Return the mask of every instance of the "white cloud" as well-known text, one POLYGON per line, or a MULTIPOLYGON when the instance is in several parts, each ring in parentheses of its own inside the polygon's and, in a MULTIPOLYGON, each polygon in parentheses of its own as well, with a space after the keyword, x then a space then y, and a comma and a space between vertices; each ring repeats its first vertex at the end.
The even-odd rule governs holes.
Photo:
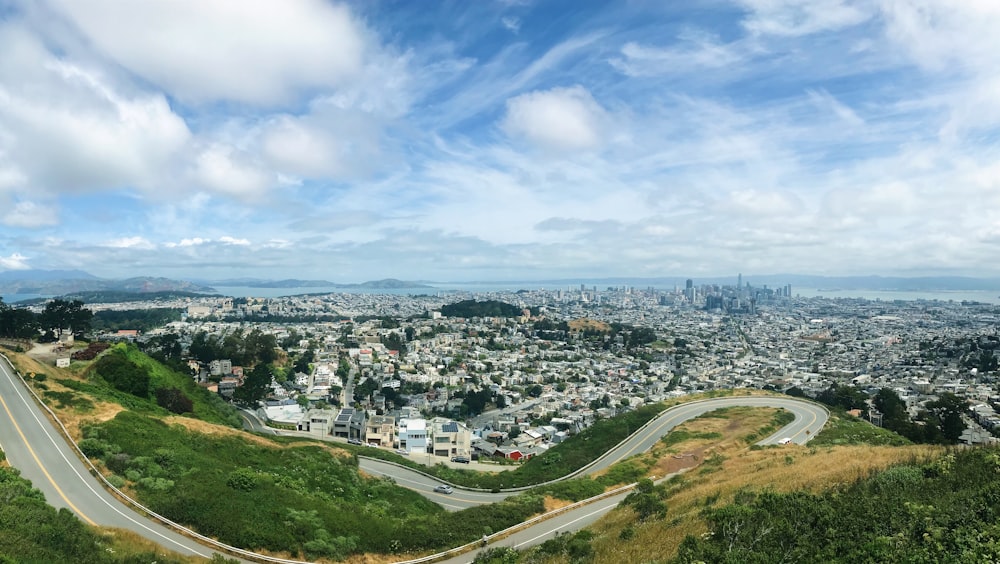
POLYGON ((41 206, 34 202, 30 201, 20 201, 15 204, 0 218, 0 222, 8 226, 26 228, 36 228, 54 225, 58 224, 58 216, 53 206, 41 206))
POLYGON ((155 245, 145 238, 140 236, 133 236, 109 240, 103 245, 107 247, 123 249, 135 249, 150 250, 155 248, 155 245))
POLYGON ((832 31, 860 24, 870 19, 874 14, 874 7, 869 0, 738 0, 749 12, 743 23, 745 28, 753 34, 784 36, 799 36, 826 31, 832 31))
POLYGON ((164 246, 169 248, 186 247, 192 247, 199 246, 211 243, 211 239, 196 237, 192 238, 185 238, 177 242, 167 242, 164 246))
POLYGON ((522 137, 545 148, 560 150, 594 149, 604 143, 602 131, 606 117, 604 110, 581 85, 568 88, 555 88, 550 90, 527 93, 508 100, 506 114, 501 126, 510 136, 522 137))
POLYGON ((173 112, 161 94, 122 94, 109 77, 101 72, 49 54, 37 37, 11 24, 0 24, 0 41, 5 47, 0 53, 0 139, 0 167, 5 184, 13 184, 15 189, 54 192, 80 192, 128 186, 150 189, 156 183, 162 172, 189 140, 190 134, 184 121, 173 112))
POLYGON ((196 103, 223 100, 260 104, 286 103, 302 90, 343 85, 360 70, 365 53, 366 31, 346 6, 321 0, 285 0, 277 3, 266 0, 152 0, 122 3, 115 0, 52 0, 54 8, 73 23, 95 47, 112 60, 181 99, 196 103))
POLYGON ((703 72, 707 70, 734 65, 747 57, 751 50, 748 45, 722 44, 717 38, 701 32, 688 32, 681 35, 679 44, 666 47, 653 47, 634 42, 627 42, 621 49, 622 57, 609 59, 610 64, 619 71, 629 76, 654 76, 664 74, 677 74, 689 72, 703 72))
POLYGON ((884 0, 880 2, 888 40, 905 58, 936 77, 939 100, 949 109, 949 116, 940 129, 941 137, 952 142, 967 133, 979 131, 1000 125, 1000 98, 996 94, 1000 84, 1000 60, 996 55, 1000 50, 1000 35, 996 31, 1000 26, 1000 4, 989 0, 971 0, 946 4, 924 0, 884 0))
POLYGON ((276 178, 254 161, 253 156, 229 146, 215 144, 208 147, 199 154, 195 162, 193 174, 198 183, 214 191, 231 196, 254 199, 260 197, 276 182, 276 178))
POLYGON ((820 110, 834 115, 845 125, 856 128, 865 125, 865 121, 857 115, 855 111, 838 100, 827 91, 807 90, 807 94, 812 103, 820 110))
POLYGON ((235 238, 228 236, 223 236, 218 239, 218 241, 223 244, 233 246, 246 246, 250 245, 250 241, 244 238, 235 238))
POLYGON ((0 268, 11 270, 23 270, 30 269, 30 267, 27 263, 28 258, 18 253, 14 253, 7 257, 0 256, 0 268))
POLYGON ((505 28, 515 34, 519 32, 521 25, 519 18, 510 16, 506 16, 501 18, 501 22, 504 27, 505 28))

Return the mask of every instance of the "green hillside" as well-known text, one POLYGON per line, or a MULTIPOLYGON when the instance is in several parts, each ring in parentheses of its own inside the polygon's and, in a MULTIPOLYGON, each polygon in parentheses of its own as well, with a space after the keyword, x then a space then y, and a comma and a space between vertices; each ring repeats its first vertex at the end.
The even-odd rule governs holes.
POLYGON ((131 410, 163 415, 171 412, 196 418, 206 422, 240 428, 241 422, 237 411, 216 394, 196 385, 191 376, 177 372, 144 354, 132 345, 118 344, 107 351, 91 366, 88 379, 84 382, 67 378, 55 380, 60 384, 76 391, 87 393, 98 399, 115 402, 131 410))
POLYGON ((0 563, 35 563, 68 562, 83 564, 120 564, 146 562, 157 562, 161 564, 180 564, 189 560, 178 556, 165 554, 162 549, 155 551, 121 542, 112 535, 103 535, 88 527, 71 512, 65 509, 57 510, 47 504, 43 494, 20 476, 17 470, 4 466, 4 453, 0 451, 0 546, 0 563))
POLYGON ((543 510, 541 497, 520 496, 498 504, 451 513, 412 490, 401 488, 390 480, 366 478, 359 474, 356 457, 346 450, 303 439, 269 438, 234 434, 209 435, 166 423, 149 415, 123 411, 110 421, 85 428, 81 447, 88 456, 99 461, 112 473, 111 481, 134 488, 141 502, 160 514, 234 546, 292 554, 307 558, 326 557, 340 559, 352 554, 369 552, 386 554, 440 550, 477 539, 487 530, 498 530, 518 523, 543 510))

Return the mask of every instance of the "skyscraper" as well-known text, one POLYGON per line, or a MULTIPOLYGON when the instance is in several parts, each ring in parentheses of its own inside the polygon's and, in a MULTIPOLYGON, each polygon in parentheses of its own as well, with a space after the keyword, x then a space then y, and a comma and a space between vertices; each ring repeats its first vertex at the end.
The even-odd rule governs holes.
POLYGON ((740 290, 742 289, 742 275, 740 272, 738 275, 738 280, 737 289, 740 290))

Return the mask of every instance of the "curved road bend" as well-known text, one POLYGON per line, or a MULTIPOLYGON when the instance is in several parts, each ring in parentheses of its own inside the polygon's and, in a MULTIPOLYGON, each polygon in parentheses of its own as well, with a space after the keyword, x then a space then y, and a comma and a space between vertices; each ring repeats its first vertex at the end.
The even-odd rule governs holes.
POLYGON ((31 481, 34 487, 43 492, 48 503, 57 508, 68 508, 87 524, 128 529, 170 550, 186 555, 194 555, 209 558, 216 552, 132 510, 105 490, 37 406, 6 360, 0 358, 0 440, 10 465, 19 469, 22 476, 31 481))
MULTIPOLYGON (((583 471, 581 475, 597 473, 618 462, 649 449, 663 436, 680 424, 711 411, 723 408, 741 406, 783 408, 794 414, 795 418, 792 422, 758 443, 763 445, 776 444, 785 437, 798 444, 804 444, 821 429, 828 419, 828 414, 824 407, 814 403, 780 396, 738 396, 726 398, 716 398, 686 403, 670 408, 642 428, 583 471)), ((360 458, 359 467, 368 473, 390 477, 399 485, 417 491, 449 510, 455 511, 481 504, 497 502, 517 492, 490 493, 473 491, 456 487, 452 495, 434 493, 433 488, 441 482, 412 470, 372 459, 360 458)))
MULTIPOLYGON (((784 438, 790 438, 793 443, 803 444, 820 431, 828 418, 827 410, 815 403, 780 397, 747 396, 745 397, 719 398, 682 404, 668 410, 638 433, 624 442, 602 461, 588 469, 585 473, 590 473, 649 448, 661 437, 679 424, 710 411, 727 407, 741 406, 785 408, 793 413, 797 419, 756 444, 776 444, 784 438)), ((566 512, 519 531, 494 543, 490 543, 489 547, 506 546, 518 549, 524 549, 541 543, 560 533, 571 532, 587 527, 620 503, 629 492, 624 492, 566 512)), ((481 550, 478 549, 440 562, 444 564, 469 564, 481 550)), ((670 476, 656 480, 661 482, 670 476)))

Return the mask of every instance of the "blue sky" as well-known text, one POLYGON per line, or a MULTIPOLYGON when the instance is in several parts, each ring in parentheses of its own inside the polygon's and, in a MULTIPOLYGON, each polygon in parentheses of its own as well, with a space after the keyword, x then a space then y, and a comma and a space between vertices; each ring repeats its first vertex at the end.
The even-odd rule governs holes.
POLYGON ((99 276, 322 278, 345 283, 387 277, 449 281, 586 277, 757 274, 999 275, 1000 197, 1000 2, 975 0, 950 3, 928 0, 561 1, 361 2, 233 0, 55 0, 0 2, 0 249, 0 270, 81 268, 99 276))

